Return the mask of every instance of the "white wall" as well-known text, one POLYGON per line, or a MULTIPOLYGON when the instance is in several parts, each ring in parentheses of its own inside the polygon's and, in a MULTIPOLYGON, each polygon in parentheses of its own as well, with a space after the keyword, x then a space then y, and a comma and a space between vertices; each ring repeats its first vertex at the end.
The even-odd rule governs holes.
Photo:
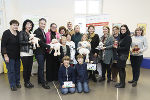
POLYGON ((48 22, 47 24, 49 27, 49 24, 55 22, 58 26, 62 25, 66 25, 66 22, 71 21, 73 21, 74 13, 74 0, 5 0, 6 9, 7 23, 7 27, 9 27, 9 24, 8 24, 11 19, 18 19, 22 24, 22 16, 25 15, 35 15, 44 17, 44 16, 48 18, 48 22))
MULTIPOLYGON (((9 26, 9 21, 12 19, 18 19, 22 24, 22 16, 25 15, 29 15, 46 16, 48 21, 47 26, 48 28, 50 23, 54 22, 59 25, 58 26, 62 25, 66 25, 67 20, 68 21, 72 21, 73 23, 74 17, 74 0, 5 0, 6 12, 6 17, 7 29, 9 26)), ((120 23, 127 24, 132 32, 134 31, 137 26, 138 23, 146 23, 147 25, 147 31, 146 33, 147 41, 150 37, 150 15, 149 10, 150 8, 149 3, 150 5, 150 0, 103 0, 103 13, 105 14, 109 14, 111 19, 110 26, 112 26, 111 22, 112 23, 120 23)), ((144 54, 145 57, 150 57, 150 49, 148 49, 144 54)), ((150 48, 150 41, 148 41, 149 46, 150 48)))
MULTIPOLYGON (((110 14, 111 21, 110 23, 121 23, 126 24, 128 25, 131 32, 134 32, 135 28, 136 28, 138 23, 145 23, 147 24, 146 37, 148 42, 149 48, 150 46, 150 40, 149 42, 150 34, 150 14, 149 12, 150 8, 149 3, 150 5, 150 0, 104 0, 103 3, 103 13, 110 14)), ((150 57, 150 47, 144 54, 145 57, 150 57)), ((111 27, 112 24, 110 24, 111 27)))

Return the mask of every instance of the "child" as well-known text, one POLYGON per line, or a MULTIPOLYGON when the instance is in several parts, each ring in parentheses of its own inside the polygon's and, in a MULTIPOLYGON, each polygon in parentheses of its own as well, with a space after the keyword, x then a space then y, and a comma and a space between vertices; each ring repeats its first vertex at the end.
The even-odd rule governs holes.
POLYGON ((89 62, 89 54, 91 49, 91 45, 90 44, 87 40, 88 39, 86 34, 85 33, 82 37, 81 41, 78 43, 78 48, 77 49, 79 53, 79 54, 87 56, 86 57, 85 62, 89 62))
POLYGON ((61 39, 61 49, 60 47, 61 51, 60 49, 61 53, 61 58, 63 58, 65 56, 69 56, 70 58, 70 49, 68 45, 66 45, 67 40, 65 36, 62 36, 61 39))
POLYGON ((63 64, 60 68, 58 73, 58 77, 60 85, 61 92, 62 94, 73 93, 75 92, 75 73, 73 67, 70 67, 69 62, 70 64, 70 57, 69 56, 65 56, 65 58, 64 56, 62 60, 63 64), (71 84, 70 86, 67 86, 64 84, 68 82, 72 83, 71 84))
POLYGON ((69 34, 67 34, 67 40, 66 45, 68 45, 69 46, 71 55, 70 56, 71 60, 71 64, 77 64, 77 62, 75 58, 75 44, 72 40, 71 42, 71 35, 69 34))
POLYGON ((83 91, 86 93, 90 92, 89 91, 88 81, 88 77, 87 64, 85 63, 83 63, 83 55, 78 55, 77 58, 78 64, 75 65, 76 78, 77 86, 78 93, 81 93, 83 91))

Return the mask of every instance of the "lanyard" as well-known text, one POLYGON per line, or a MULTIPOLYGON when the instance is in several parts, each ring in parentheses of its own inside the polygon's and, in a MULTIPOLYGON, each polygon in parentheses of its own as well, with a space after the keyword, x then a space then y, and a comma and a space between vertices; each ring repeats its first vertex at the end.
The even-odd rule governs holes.
POLYGON ((66 72, 67 80, 68 82, 68 68, 66 68, 66 72))

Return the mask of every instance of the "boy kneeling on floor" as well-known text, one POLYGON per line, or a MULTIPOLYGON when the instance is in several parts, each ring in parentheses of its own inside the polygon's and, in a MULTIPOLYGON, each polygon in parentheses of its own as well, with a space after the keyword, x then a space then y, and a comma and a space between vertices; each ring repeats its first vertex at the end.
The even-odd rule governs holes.
POLYGON ((84 91, 86 93, 87 93, 89 92, 88 79, 87 63, 84 63, 83 55, 78 55, 77 58, 78 64, 75 65, 76 80, 77 84, 77 89, 78 93, 82 93, 84 91))
POLYGON ((75 75, 74 68, 70 66, 70 60, 69 56, 64 56, 66 57, 63 57, 62 61, 63 63, 59 69, 58 76, 59 81, 60 85, 61 92, 62 94, 73 93, 75 92, 75 75))

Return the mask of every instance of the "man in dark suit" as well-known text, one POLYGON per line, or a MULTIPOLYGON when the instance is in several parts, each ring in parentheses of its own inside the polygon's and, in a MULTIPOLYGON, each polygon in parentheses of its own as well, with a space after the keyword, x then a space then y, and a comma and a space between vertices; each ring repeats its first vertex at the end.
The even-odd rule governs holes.
POLYGON ((39 28, 34 31, 34 35, 35 33, 37 38, 38 37, 40 39, 39 43, 40 47, 37 47, 35 51, 34 49, 34 53, 38 63, 38 83, 42 85, 42 87, 46 89, 50 89, 50 88, 46 82, 44 78, 44 65, 45 57, 45 53, 47 49, 50 49, 50 46, 46 44, 46 38, 44 30, 46 25, 46 19, 42 18, 40 19, 39 20, 39 28))

